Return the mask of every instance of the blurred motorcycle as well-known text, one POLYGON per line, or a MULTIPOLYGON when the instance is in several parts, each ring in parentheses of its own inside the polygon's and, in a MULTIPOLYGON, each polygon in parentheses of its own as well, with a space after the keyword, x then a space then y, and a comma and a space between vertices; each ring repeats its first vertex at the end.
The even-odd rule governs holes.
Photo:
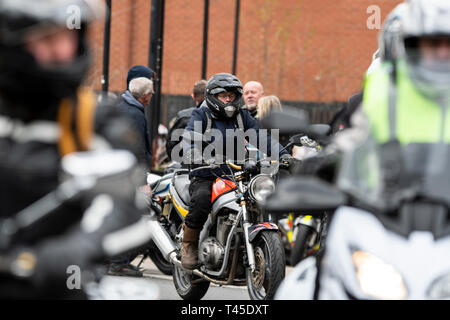
POLYGON ((268 197, 265 204, 268 209, 307 211, 313 216, 327 210, 332 212, 325 248, 319 255, 308 257, 300 262, 284 280, 277 291, 276 299, 406 299, 418 300, 449 299, 450 261, 447 254, 450 249, 450 221, 449 217, 450 199, 450 173, 448 169, 449 158, 448 145, 440 143, 428 143, 401 145, 396 139, 379 145, 368 136, 365 140, 346 149, 336 165, 336 180, 333 184, 315 176, 289 179, 281 182, 277 191, 268 197))
MULTIPOLYGON (((325 211, 320 215, 313 216, 302 213, 271 211, 271 214, 283 217, 277 221, 282 232, 286 253, 289 257, 286 262, 293 266, 304 258, 317 252, 323 243, 326 236, 328 221, 328 213, 325 211)), ((305 134, 297 134, 291 137, 285 148, 289 151, 294 150, 294 156, 298 159, 304 161, 305 159, 312 158, 321 152, 322 147, 318 142, 310 138, 305 134)), ((330 130, 329 125, 319 124, 308 126, 308 131, 315 136, 325 136, 329 134, 330 130)))
MULTIPOLYGON (((123 150, 98 151, 71 153, 62 159, 63 180, 56 189, 19 212, 15 215, 0 221, 0 276, 4 281, 2 285, 8 284, 16 295, 21 289, 34 291, 33 279, 40 277, 41 269, 35 270, 37 263, 49 274, 53 271, 52 261, 44 260, 38 261, 42 257, 33 253, 34 236, 32 230, 47 225, 55 224, 67 228, 64 224, 76 224, 77 220, 73 220, 64 209, 68 205, 74 205, 95 197, 94 203, 84 214, 80 223, 86 235, 93 236, 106 218, 102 215, 106 208, 111 210, 111 203, 107 201, 106 195, 122 200, 125 206, 128 198, 135 195, 135 184, 128 178, 134 169, 135 157, 130 153, 123 150)), ((113 257, 150 241, 152 234, 149 226, 154 218, 147 216, 130 226, 118 230, 113 216, 107 223, 103 232, 111 231, 97 236, 104 237, 101 245, 90 244, 89 252, 72 251, 80 255, 68 259, 83 266, 77 265, 68 265, 74 268, 75 288, 84 293, 84 298, 101 299, 117 298, 124 299, 156 299, 160 296, 158 287, 146 279, 133 280, 135 288, 139 287, 139 295, 134 294, 135 290, 129 290, 133 285, 123 279, 105 276, 107 268, 99 261, 100 257, 113 257)), ((40 252, 45 252, 46 241, 40 241, 40 252)), ((71 290, 67 283, 67 293, 71 290)), ((28 296, 26 291, 23 296, 28 296)), ((48 234, 49 239, 53 236, 48 234)))

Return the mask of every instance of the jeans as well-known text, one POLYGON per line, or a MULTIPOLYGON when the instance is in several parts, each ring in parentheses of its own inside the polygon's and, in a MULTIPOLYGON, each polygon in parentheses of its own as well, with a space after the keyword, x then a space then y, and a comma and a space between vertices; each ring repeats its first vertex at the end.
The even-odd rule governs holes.
POLYGON ((190 199, 189 212, 185 219, 185 223, 189 228, 194 229, 202 229, 207 219, 212 207, 211 199, 212 195, 212 189, 213 181, 209 179, 205 179, 197 177, 193 177, 189 187, 190 199))

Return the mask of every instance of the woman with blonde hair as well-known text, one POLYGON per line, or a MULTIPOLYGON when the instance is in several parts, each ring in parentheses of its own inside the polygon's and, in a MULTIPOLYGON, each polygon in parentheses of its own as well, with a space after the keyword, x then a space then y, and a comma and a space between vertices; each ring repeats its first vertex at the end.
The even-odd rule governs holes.
MULTIPOLYGON (((264 96, 260 98, 258 102, 257 109, 258 119, 260 120, 264 118, 266 116, 274 109, 282 110, 282 106, 280 101, 278 97, 274 95, 270 95, 268 96, 264 96)), ((279 141, 282 146, 284 146, 288 143, 289 137, 285 136, 281 136, 279 141)), ((299 147, 294 146, 293 149, 294 150, 299 147)))
POLYGON ((272 109, 277 109, 282 110, 281 102, 280 101, 278 97, 273 95, 269 95, 271 96, 265 96, 260 98, 258 102, 257 108, 258 112, 257 112, 259 119, 261 119, 266 116, 270 113, 272 109))

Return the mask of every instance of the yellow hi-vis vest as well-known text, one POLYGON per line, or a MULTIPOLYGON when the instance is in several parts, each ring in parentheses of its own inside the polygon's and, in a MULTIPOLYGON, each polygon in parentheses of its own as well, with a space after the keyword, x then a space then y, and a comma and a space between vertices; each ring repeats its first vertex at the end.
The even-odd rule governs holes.
POLYGON ((396 86, 395 95, 395 107, 393 111, 393 117, 390 117, 389 98, 390 77, 389 70, 392 66, 389 64, 384 64, 375 72, 367 76, 365 80, 363 103, 363 109, 368 117, 371 128, 370 131, 377 142, 381 144, 388 142, 392 138, 391 134, 403 145, 414 143, 432 143, 441 142, 450 143, 450 112, 447 111, 448 106, 442 106, 424 96, 417 90, 407 74, 407 67, 405 61, 398 61, 396 86), (392 124, 390 126, 391 119, 394 119, 392 124), (392 132, 392 128, 395 128, 395 132, 392 132))

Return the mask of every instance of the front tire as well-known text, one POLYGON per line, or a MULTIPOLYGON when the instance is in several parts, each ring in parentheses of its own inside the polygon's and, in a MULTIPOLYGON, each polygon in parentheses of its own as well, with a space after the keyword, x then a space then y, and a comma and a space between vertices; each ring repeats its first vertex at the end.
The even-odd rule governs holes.
POLYGON ((304 258, 307 256, 308 244, 310 242, 316 231, 312 227, 305 225, 301 224, 297 226, 298 230, 293 248, 292 248, 290 261, 292 266, 294 266, 300 262, 304 258))
POLYGON ((247 269, 247 284, 249 295, 252 300, 272 300, 280 284, 285 276, 285 267, 286 269, 284 247, 281 239, 277 232, 269 231, 261 231, 253 243, 255 258, 255 271, 251 272, 250 268, 247 269))

